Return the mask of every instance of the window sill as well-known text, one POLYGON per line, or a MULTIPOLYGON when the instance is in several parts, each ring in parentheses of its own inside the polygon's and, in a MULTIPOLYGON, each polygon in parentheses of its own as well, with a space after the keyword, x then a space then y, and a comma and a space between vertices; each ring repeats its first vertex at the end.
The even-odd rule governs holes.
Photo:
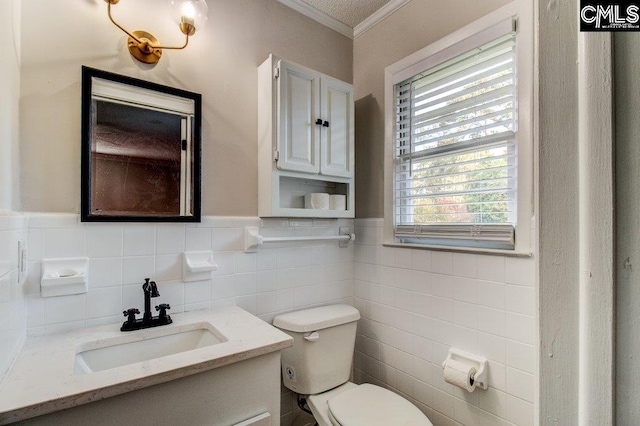
POLYGON ((511 257, 528 258, 533 257, 533 252, 522 252, 511 250, 490 249, 480 248, 471 248, 433 245, 421 244, 412 244, 406 243, 388 242, 381 245, 387 247, 414 249, 421 249, 435 251, 441 251, 461 253, 479 254, 501 256, 511 257))

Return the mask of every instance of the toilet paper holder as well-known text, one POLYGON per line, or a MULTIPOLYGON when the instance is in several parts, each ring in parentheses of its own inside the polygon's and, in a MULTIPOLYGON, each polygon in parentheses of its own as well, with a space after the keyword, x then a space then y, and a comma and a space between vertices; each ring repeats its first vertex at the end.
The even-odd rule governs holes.
POLYGON ((447 357, 442 365, 444 367, 449 360, 453 360, 467 364, 474 367, 476 369, 476 373, 472 376, 477 388, 487 390, 487 359, 461 350, 456 348, 450 348, 447 357))

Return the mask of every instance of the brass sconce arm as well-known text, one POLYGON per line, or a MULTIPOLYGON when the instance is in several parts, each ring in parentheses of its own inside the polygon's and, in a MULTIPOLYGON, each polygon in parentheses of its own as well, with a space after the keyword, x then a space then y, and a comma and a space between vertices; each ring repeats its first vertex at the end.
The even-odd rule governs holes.
POLYGON ((114 19, 111 12, 111 8, 112 4, 116 4, 118 0, 105 0, 108 4, 108 16, 111 21, 114 25, 125 33, 131 38, 139 43, 142 41, 137 38, 137 37, 128 31, 114 20, 114 19))
POLYGON ((154 48, 159 49, 167 49, 180 50, 186 48, 189 42, 189 35, 186 35, 184 44, 181 46, 154 46, 154 48))
POLYGON ((158 62, 162 55, 162 50, 166 49, 177 50, 185 49, 188 45, 190 36, 194 34, 196 30, 193 19, 183 16, 179 25, 180 30, 185 36, 184 44, 180 46, 164 46, 160 45, 157 39, 151 34, 141 30, 130 32, 121 25, 112 17, 111 6, 118 3, 120 0, 105 0, 108 4, 108 16, 112 23, 129 37, 128 42, 128 49, 132 56, 143 63, 154 64, 158 62))

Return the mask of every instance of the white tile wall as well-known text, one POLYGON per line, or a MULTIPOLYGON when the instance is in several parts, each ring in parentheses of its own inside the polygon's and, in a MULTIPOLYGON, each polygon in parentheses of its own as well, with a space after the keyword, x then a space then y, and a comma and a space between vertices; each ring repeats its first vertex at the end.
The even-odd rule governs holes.
MULTIPOLYGON (((378 383, 404 395, 421 408, 435 425, 532 425, 535 363, 535 298, 534 259, 381 247, 382 219, 355 220, 356 245, 341 249, 335 242, 283 243, 262 246, 256 254, 243 253, 243 226, 260 226, 264 236, 337 235, 339 226, 355 226, 351 220, 262 220, 255 218, 204 218, 202 224, 82 224, 77 215, 53 214, 32 214, 27 217, 0 215, 0 343, 0 374, 5 370, 23 341, 26 327, 28 335, 39 335, 123 321, 122 309, 142 306, 141 284, 146 276, 157 280, 161 295, 155 302, 171 304, 173 312, 236 304, 270 322, 279 312, 334 302, 355 303, 362 315, 357 337, 354 374, 356 381, 378 383), (40 298, 41 259, 52 257, 83 256, 90 257, 89 292, 83 295, 40 298), (444 382, 441 365, 451 345, 488 357, 490 361, 489 389, 468 394, 444 382), (219 268, 209 281, 182 283, 182 254, 186 250, 212 250, 219 268), (28 239, 28 275, 24 287, 26 305, 17 282, 17 240, 28 239)), ((303 424, 309 420, 296 406, 293 396, 283 387, 282 402, 282 425, 303 424)))
MULTIPOLYGON (((15 324, 8 325, 10 319, 22 316, 22 329, 32 336, 62 332, 85 327, 123 322, 122 310, 132 307, 143 308, 142 284, 147 276, 157 282, 161 295, 154 303, 170 303, 172 313, 236 304, 269 322, 280 312, 323 304, 353 302, 353 271, 354 245, 342 249, 337 242, 280 243, 262 246, 257 253, 243 253, 243 227, 260 225, 265 236, 337 235, 341 226, 353 227, 353 220, 262 220, 255 218, 205 217, 201 224, 82 224, 76 214, 29 214, 28 219, 28 274, 24 289, 27 296, 27 317, 25 321, 24 309, 15 316, 0 317, 0 333, 15 329, 15 324), (86 256, 90 258, 88 294, 45 298, 40 297, 41 262, 43 258, 86 256), (218 267, 210 281, 182 283, 182 253, 186 250, 213 250, 218 267)), ((297 407, 291 393, 283 388, 282 426, 310 422, 297 407)), ((0 247, 17 246, 17 231, 0 229, 0 247)), ((0 366, 8 360, 5 348, 0 348, 0 366)), ((17 259, 17 254, 12 252, 4 257, 17 259)))
POLYGON ((13 213, 0 211, 0 384, 22 346, 26 336, 26 305, 18 278, 18 241, 26 241, 26 217, 13 213))
POLYGON ((338 235, 340 225, 353 227, 353 220, 261 220, 257 218, 204 218, 201 224, 107 224, 81 223, 78 216, 65 214, 29 214, 29 266, 26 286, 29 335, 41 335, 101 324, 123 322, 122 310, 132 307, 143 308, 141 285, 148 276, 157 282, 161 296, 152 302, 171 304, 171 313, 236 304, 270 322, 276 314, 289 310, 340 301, 352 302, 353 286, 353 259, 354 247, 340 248, 337 242, 280 243, 262 246, 257 253, 243 253, 243 226, 261 226, 264 235, 338 235), (54 257, 85 256, 90 257, 88 294, 47 298, 40 298, 41 259, 54 257), (182 253, 186 250, 212 250, 219 268, 208 281, 182 283, 182 253))
POLYGON ((374 383, 390 388, 411 400, 427 414, 434 425, 534 425, 533 411, 535 355, 535 264, 534 259, 385 247, 381 246, 383 220, 379 219, 355 220, 357 238, 354 256, 354 304, 363 314, 358 329, 354 373, 357 381, 374 383), (489 358, 489 390, 468 393, 444 382, 442 364, 451 345, 489 358))

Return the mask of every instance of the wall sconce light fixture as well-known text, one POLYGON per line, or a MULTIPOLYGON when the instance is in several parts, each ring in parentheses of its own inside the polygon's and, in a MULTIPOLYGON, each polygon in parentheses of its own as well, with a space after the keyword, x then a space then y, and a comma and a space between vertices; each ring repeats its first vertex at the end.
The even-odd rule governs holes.
POLYGON ((183 49, 188 45, 189 39, 195 32, 197 27, 201 27, 207 19, 208 8, 205 0, 168 0, 171 15, 177 23, 182 33, 186 36, 183 46, 162 46, 154 36, 146 31, 138 30, 130 32, 116 22, 112 16, 111 9, 112 5, 116 4, 121 0, 105 0, 108 5, 108 14, 109 18, 113 24, 128 35, 128 49, 132 56, 141 62, 148 64, 154 64, 158 62, 162 55, 163 49, 169 49, 178 50, 183 49))

